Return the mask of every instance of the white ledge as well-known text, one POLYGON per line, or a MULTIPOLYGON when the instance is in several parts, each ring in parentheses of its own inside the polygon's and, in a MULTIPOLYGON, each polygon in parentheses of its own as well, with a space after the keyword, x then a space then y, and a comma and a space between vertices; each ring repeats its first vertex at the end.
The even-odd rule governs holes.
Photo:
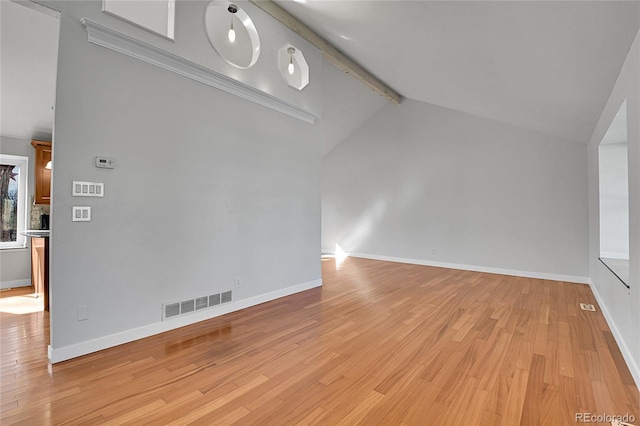
POLYGON ((86 18, 82 18, 81 23, 86 27, 88 34, 88 41, 97 45, 111 49, 118 52, 213 87, 287 115, 312 124, 316 121, 317 117, 310 113, 239 81, 156 47, 143 42, 86 18))

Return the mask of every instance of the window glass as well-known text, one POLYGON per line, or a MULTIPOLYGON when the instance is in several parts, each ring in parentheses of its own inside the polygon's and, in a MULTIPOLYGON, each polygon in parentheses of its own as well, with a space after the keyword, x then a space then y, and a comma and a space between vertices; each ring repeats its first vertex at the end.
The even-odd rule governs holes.
POLYGON ((20 233, 25 231, 27 196, 26 192, 27 170, 27 157, 4 155, 0 155, 0 248, 9 248, 24 247, 25 243, 25 237, 20 233))

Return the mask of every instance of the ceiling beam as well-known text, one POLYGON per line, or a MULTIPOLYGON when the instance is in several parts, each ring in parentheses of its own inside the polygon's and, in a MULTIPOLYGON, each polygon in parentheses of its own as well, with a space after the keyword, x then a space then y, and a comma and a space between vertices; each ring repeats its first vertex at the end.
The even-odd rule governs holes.
POLYGON ((345 72, 394 104, 399 104, 402 100, 402 96, 389 87, 387 85, 317 34, 306 25, 283 9, 271 0, 251 0, 252 3, 263 10, 322 51, 325 59, 338 68, 345 72))

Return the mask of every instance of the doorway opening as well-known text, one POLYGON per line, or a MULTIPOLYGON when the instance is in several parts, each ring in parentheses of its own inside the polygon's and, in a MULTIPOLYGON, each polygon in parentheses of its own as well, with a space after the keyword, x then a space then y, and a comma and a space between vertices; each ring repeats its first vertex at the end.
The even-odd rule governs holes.
MULTIPOLYGON (((0 1, 2 76, 0 80, 2 103, 0 110, 2 126, 0 134, 0 155, 5 158, 16 157, 24 158, 24 174, 20 177, 25 184, 23 200, 18 200, 24 207, 23 211, 16 213, 23 223, 16 222, 16 232, 22 240, 15 238, 15 246, 0 249, 0 261, 2 265, 0 277, 0 311, 5 319, 12 316, 14 323, 48 324, 48 313, 44 311, 44 298, 33 282, 41 282, 43 272, 39 262, 33 262, 34 255, 39 259, 46 255, 41 246, 33 241, 43 239, 24 236, 26 231, 48 229, 49 199, 45 202, 34 200, 37 168, 36 155, 32 140, 52 141, 57 73, 60 13, 32 1, 0 1), (36 317, 44 320, 33 322, 36 317)), ((17 171, 13 170, 11 175, 15 178, 17 171)), ((49 169, 46 164, 42 168, 49 169)))

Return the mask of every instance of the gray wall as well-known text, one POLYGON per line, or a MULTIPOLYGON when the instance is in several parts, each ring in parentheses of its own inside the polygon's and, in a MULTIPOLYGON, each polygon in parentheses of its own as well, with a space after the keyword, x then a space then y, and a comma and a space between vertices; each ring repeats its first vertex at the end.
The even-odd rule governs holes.
POLYGON ((323 69, 323 86, 322 97, 323 101, 322 118, 322 128, 323 150, 325 154, 339 144, 362 125, 364 121, 381 109, 388 103, 387 99, 374 92, 348 74, 325 61, 323 69))
MULTIPOLYGON (((300 285, 320 283, 320 172, 322 152, 320 126, 306 123, 87 42, 87 32, 78 20, 88 11, 86 2, 59 3, 62 13, 55 128, 51 250, 52 334, 50 358, 59 360, 160 331, 182 324, 176 319, 160 324, 162 303, 234 289, 234 303, 266 297, 300 285), (73 179, 105 183, 105 198, 77 199, 70 195, 73 179), (72 205, 92 206, 92 221, 83 223, 70 221, 72 205), (96 169, 92 164, 95 154, 115 157, 118 166, 113 170, 96 169), (89 319, 78 322, 77 310, 86 305, 89 319), (240 276, 242 287, 234 288, 234 279, 240 276)), ((188 28, 178 22, 176 36, 181 45, 200 45, 205 31, 196 25, 188 28)), ((316 89, 293 94, 299 106, 320 104, 318 78, 312 76, 316 89)), ((190 16, 203 9, 206 2, 177 2, 177 16, 190 16)), ((301 45, 301 41, 273 21, 273 40, 286 37, 301 45)), ((281 77, 275 67, 261 77, 281 87, 281 77)), ((318 50, 306 48, 307 61, 318 66, 322 60, 318 50)), ((263 45, 262 56, 275 55, 276 46, 263 45)), ((313 68, 313 74, 320 78, 320 67, 313 68)), ((202 318, 194 314, 186 323, 202 318)), ((216 55, 210 48, 201 54, 216 55)))
POLYGON ((634 42, 590 141, 589 148, 589 179, 590 247, 589 256, 592 287, 602 309, 638 386, 640 386, 640 321, 640 236, 640 32, 634 42), (630 289, 626 288, 598 259, 600 252, 600 232, 598 171, 598 146, 605 135, 612 121, 625 99, 627 100, 627 116, 629 212, 629 245, 630 289))
MULTIPOLYGON (((31 285, 31 263, 30 240, 28 237, 26 248, 18 249, 14 249, 0 250, 0 288, 7 288, 31 285)), ((7 137, 0 137, 0 153, 5 154, 23 156, 28 157, 29 176, 28 177, 28 196, 27 227, 29 227, 30 212, 34 191, 34 149, 31 145, 31 141, 7 137)))
POLYGON ((322 244, 324 250, 334 250, 337 243, 345 252, 370 257, 387 258, 484 270, 490 268, 517 273, 548 274, 586 282, 588 238, 586 146, 487 119, 415 101, 406 100, 399 106, 388 105, 370 119, 348 139, 323 158, 323 212, 322 244))

